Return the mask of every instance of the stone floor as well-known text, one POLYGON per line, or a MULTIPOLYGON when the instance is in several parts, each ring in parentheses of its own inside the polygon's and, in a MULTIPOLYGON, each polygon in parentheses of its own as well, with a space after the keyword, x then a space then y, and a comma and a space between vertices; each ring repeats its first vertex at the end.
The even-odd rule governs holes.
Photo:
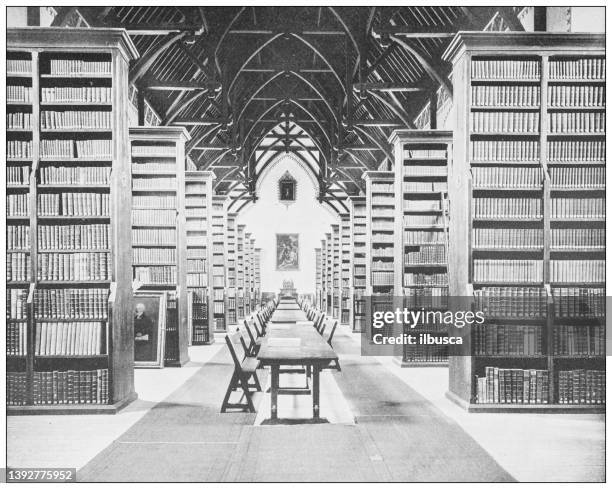
MULTIPOLYGON (((262 424, 269 410, 269 395, 264 392, 255 398, 259 414, 219 413, 220 402, 232 372, 231 360, 221 340, 212 346, 190 348, 191 362, 182 369, 144 370, 136 371, 136 387, 140 398, 117 415, 8 417, 8 466, 77 467, 80 481, 456 481, 603 481, 605 428, 603 415, 468 414, 443 396, 449 379, 445 368, 401 369, 388 359, 359 356, 359 337, 340 329, 333 343, 341 358, 342 372, 326 371, 322 379, 321 408, 327 424, 267 426, 262 424)), ((309 410, 310 397, 282 398, 284 416, 301 416, 309 410)), ((260 371, 261 385, 268 385, 267 370, 260 371)))

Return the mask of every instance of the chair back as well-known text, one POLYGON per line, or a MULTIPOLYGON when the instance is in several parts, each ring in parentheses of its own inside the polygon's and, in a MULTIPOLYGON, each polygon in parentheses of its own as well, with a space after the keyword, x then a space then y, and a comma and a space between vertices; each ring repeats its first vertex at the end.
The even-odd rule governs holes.
POLYGON ((239 360, 233 344, 232 340, 229 335, 226 334, 225 337, 226 342, 234 363, 236 369, 240 369, 241 367, 241 363, 239 360))
POLYGON ((236 334, 238 334, 240 343, 241 343, 243 350, 244 355, 243 360, 247 357, 251 356, 251 352, 249 347, 247 345, 243 335, 241 331, 240 331, 236 334))
POLYGON ((325 322, 324 320, 319 330, 318 331, 321 336, 323 336, 326 328, 327 326, 327 321, 328 323, 327 319, 325 322))
POLYGON ((315 323, 315 329, 320 333, 322 332, 322 328, 324 323, 325 318, 325 314, 322 312, 321 311, 320 315, 315 323))
POLYGON ((259 322, 254 319, 256 318, 251 318, 251 324, 255 329, 255 333, 257 336, 257 338, 261 338, 263 336, 263 332, 259 328, 259 322))
POLYGON ((263 326, 263 324, 264 324, 259 315, 255 315, 252 320, 253 325, 255 328, 257 332, 258 337, 263 337, 265 334, 265 330, 263 326))
POLYGON ((254 345, 256 341, 256 340, 250 327, 248 323, 247 319, 244 320, 244 325, 248 335, 249 335, 250 340, 252 345, 254 345))
POLYGON ((328 338, 327 341, 328 345, 333 348, 332 343, 333 338, 337 327, 338 325, 338 320, 336 320, 333 325, 328 338))

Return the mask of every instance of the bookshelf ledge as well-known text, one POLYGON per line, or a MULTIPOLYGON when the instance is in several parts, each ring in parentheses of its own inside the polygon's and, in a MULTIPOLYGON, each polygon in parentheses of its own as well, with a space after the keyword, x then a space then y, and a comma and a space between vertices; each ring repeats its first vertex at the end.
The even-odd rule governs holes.
POLYGON ((133 393, 127 396, 122 400, 113 404, 67 404, 45 405, 6 406, 7 415, 21 416, 22 415, 63 415, 70 414, 74 415, 95 414, 115 414, 132 402, 138 398, 137 393, 133 393))

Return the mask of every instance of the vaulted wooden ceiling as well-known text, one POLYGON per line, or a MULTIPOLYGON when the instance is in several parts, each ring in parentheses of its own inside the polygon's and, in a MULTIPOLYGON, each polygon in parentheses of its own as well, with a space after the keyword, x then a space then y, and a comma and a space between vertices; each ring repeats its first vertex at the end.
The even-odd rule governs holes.
POLYGON ((291 7, 169 7, 122 6, 118 7, 58 7, 55 25, 66 25, 76 10, 90 27, 121 27, 127 29, 141 55, 131 68, 130 81, 162 118, 162 124, 185 125, 191 134, 187 153, 198 168, 212 170, 217 174, 217 192, 254 202, 257 177, 261 174, 260 158, 269 157, 263 149, 292 152, 301 158, 306 153, 320 186, 320 198, 341 212, 340 200, 363 190, 362 172, 383 167, 393 158, 387 140, 393 129, 413 127, 413 121, 428 100, 435 100, 439 87, 451 96, 450 67, 442 63, 439 56, 458 30, 483 30, 495 22, 500 29, 523 30, 514 7, 291 7))

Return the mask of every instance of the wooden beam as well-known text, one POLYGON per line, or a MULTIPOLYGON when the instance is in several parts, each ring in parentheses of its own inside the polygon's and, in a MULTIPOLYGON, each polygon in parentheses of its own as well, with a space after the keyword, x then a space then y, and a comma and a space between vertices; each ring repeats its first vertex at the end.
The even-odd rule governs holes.
POLYGON ((206 73, 208 78, 212 78, 208 68, 209 64, 210 55, 206 56, 205 60, 201 60, 190 51, 185 44, 181 43, 178 47, 192 62, 198 69, 204 73, 206 73))
POLYGON ((129 76, 129 82, 134 83, 144 75, 160 56, 168 50, 173 44, 187 35, 187 32, 180 32, 176 34, 168 35, 166 39, 160 43, 160 45, 155 47, 144 54, 130 71, 129 76))
MULTIPOLYGON (((278 73, 287 71, 286 67, 280 66, 271 66, 269 67, 263 66, 259 67, 244 68, 242 71, 248 73, 278 73)), ((310 68, 292 67, 290 71, 295 71, 303 73, 333 73, 333 70, 326 68, 310 68)))
POLYGON ((141 85, 141 87, 148 90, 171 91, 180 90, 178 91, 207 90, 207 86, 201 83, 192 81, 175 81, 145 80, 141 85))
POLYGON ((223 150, 227 150, 231 149, 227 146, 214 146, 210 145, 212 146, 196 146, 190 149, 193 150, 202 150, 206 151, 213 150, 219 150, 219 151, 223 150))
POLYGON ((170 123, 176 125, 189 125, 198 126, 219 125, 223 125, 229 122, 222 119, 215 119, 199 118, 195 119, 183 118, 177 118, 170 123))
MULTIPOLYGON (((285 100, 285 98, 260 96, 252 97, 250 101, 255 101, 274 102, 280 100, 285 100)), ((291 97, 292 100, 306 101, 305 102, 323 101, 322 97, 295 96, 294 96, 291 97)))
POLYGON ((390 44, 381 55, 379 55, 373 63, 367 63, 366 73, 363 74, 363 79, 365 79, 376 70, 377 67, 388 58, 391 53, 397 48, 397 44, 390 44))
POLYGON ((370 145, 362 144, 360 145, 350 145, 340 148, 341 149, 352 151, 383 151, 381 148, 375 145, 370 145))
POLYGON ((279 34, 295 34, 302 35, 325 36, 343 36, 347 33, 341 30, 321 29, 315 29, 300 31, 296 31, 284 29, 230 29, 227 34, 238 35, 269 36, 279 34))
POLYGON ((139 23, 129 24, 113 22, 108 26, 114 26, 123 28, 127 30, 130 35, 146 35, 155 36, 166 35, 170 33, 183 32, 197 32, 202 29, 202 25, 179 23, 167 23, 155 24, 139 23))
POLYGON ((407 92, 419 92, 428 90, 424 87, 406 84, 389 82, 369 82, 367 83, 353 83, 353 91, 357 93, 363 89, 373 91, 384 91, 407 92))
POLYGON ((404 122, 399 119, 373 119, 369 120, 354 120, 352 124, 367 127, 390 127, 405 126, 404 122))
POLYGON ((417 48, 408 44, 403 40, 396 36, 392 36, 390 38, 411 54, 422 66, 424 70, 446 90, 447 90, 452 99, 453 91, 452 85, 448 78, 436 64, 433 60, 423 53, 417 48))
POLYGON ((277 144, 275 145, 261 145, 257 147, 256 151, 284 151, 287 149, 291 152, 295 151, 299 152, 303 152, 318 151, 318 147, 314 146, 286 146, 282 144, 277 144))
POLYGON ((439 38, 452 37, 457 33, 447 26, 400 26, 382 25, 373 28, 374 35, 396 35, 408 38, 439 38))
POLYGON ((57 7, 57 14, 53 20, 51 26, 56 27, 63 27, 68 18, 72 15, 77 11, 77 7, 57 7))
POLYGON ((512 31, 525 31, 524 27, 511 7, 499 7, 497 9, 499 14, 503 19, 506 24, 510 29, 512 31))
POLYGON ((393 93, 388 93, 392 101, 388 101, 383 94, 378 93, 375 91, 371 93, 372 97, 377 99, 385 105, 402 121, 405 126, 409 128, 413 128, 413 125, 409 117, 406 113, 403 107, 393 93))

